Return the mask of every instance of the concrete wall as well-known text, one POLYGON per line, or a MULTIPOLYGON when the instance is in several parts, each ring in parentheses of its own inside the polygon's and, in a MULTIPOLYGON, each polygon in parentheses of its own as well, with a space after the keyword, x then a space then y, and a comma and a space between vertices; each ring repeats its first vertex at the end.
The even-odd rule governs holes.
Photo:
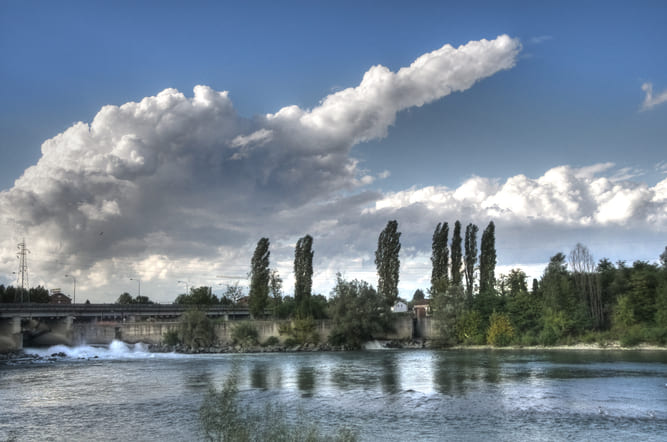
POLYGON ((22 341, 21 322, 21 318, 2 318, 0 321, 0 353, 5 353, 22 349, 23 339, 22 341))
MULTIPOLYGON (((74 324, 73 339, 73 344, 109 344, 115 339, 130 343, 145 342, 143 343, 157 344, 161 343, 164 335, 169 331, 178 329, 178 322, 117 322, 74 324)), ((228 344, 232 342, 233 329, 243 323, 250 323, 258 332, 258 339, 260 343, 266 341, 269 337, 276 336, 282 343, 288 336, 279 334, 280 327, 291 324, 289 320, 241 320, 220 322, 215 325, 215 334, 219 343, 228 344)), ((376 336, 376 339, 399 340, 413 338, 413 322, 411 317, 406 315, 395 316, 395 331, 382 336, 376 336)), ((329 337, 333 327, 332 321, 327 320, 315 321, 315 326, 321 342, 325 342, 329 337)))
POLYGON ((415 335, 420 338, 427 339, 432 339, 438 336, 438 329, 437 322, 431 317, 422 317, 417 319, 415 326, 415 335))

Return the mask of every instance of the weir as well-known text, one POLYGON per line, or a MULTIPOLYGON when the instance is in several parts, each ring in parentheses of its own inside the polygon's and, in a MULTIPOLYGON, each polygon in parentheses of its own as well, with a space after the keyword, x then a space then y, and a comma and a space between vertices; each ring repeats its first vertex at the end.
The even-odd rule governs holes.
MULTIPOLYGON (((178 330, 180 316, 185 310, 185 306, 164 305, 150 306, 95 305, 89 306, 35 305, 23 306, 23 313, 18 305, 11 305, 11 309, 6 309, 7 304, 0 304, 0 352, 7 352, 19 350, 26 346, 79 345, 84 344, 107 345, 116 340, 132 343, 162 344, 166 332, 178 330)), ((216 341, 226 345, 233 341, 232 334, 236 326, 244 321, 250 321, 258 333, 258 341, 264 342, 271 337, 276 337, 281 343, 288 337, 280 334, 281 327, 289 324, 290 320, 250 320, 247 309, 227 309, 217 306, 207 311, 209 317, 218 318, 215 324, 216 341)), ((420 318, 416 321, 409 315, 396 315, 393 319, 394 331, 374 338, 381 340, 408 340, 414 338, 431 338, 434 330, 430 318, 420 318)), ((326 342, 333 328, 333 323, 328 320, 319 320, 314 323, 321 342, 326 342)))

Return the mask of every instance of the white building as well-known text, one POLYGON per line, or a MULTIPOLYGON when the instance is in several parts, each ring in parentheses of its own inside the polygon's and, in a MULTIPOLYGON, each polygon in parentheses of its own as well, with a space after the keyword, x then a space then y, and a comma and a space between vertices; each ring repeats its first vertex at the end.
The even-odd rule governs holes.
POLYGON ((391 308, 392 312, 397 313, 407 312, 408 310, 408 305, 401 301, 397 301, 397 303, 391 308))

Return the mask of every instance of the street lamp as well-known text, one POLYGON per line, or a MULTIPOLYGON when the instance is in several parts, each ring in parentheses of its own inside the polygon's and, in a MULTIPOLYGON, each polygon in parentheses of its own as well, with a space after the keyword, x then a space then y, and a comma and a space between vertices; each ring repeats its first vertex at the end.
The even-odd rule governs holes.
POLYGON ((130 278, 130 280, 133 280, 138 282, 138 297, 142 296, 141 295, 141 281, 140 279, 130 278))
POLYGON ((65 277, 71 277, 73 280, 73 304, 77 303, 76 302, 76 278, 72 275, 66 274, 65 277))
POLYGON ((178 284, 183 283, 185 286, 186 290, 185 295, 187 296, 189 294, 188 289, 188 282, 184 281, 179 281, 181 280, 177 281, 178 284))

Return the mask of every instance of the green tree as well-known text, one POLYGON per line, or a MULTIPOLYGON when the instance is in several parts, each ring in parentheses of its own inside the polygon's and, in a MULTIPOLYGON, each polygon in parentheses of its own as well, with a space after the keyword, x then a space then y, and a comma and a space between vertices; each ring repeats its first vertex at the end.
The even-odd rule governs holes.
POLYGON ((440 280, 449 278, 448 277, 449 255, 448 240, 449 227, 447 222, 438 223, 432 237, 432 255, 431 259, 432 263, 431 290, 438 284, 440 284, 440 280))
POLYGON ((313 239, 310 235, 306 235, 298 240, 295 249, 294 269, 295 277, 295 285, 294 296, 296 304, 296 316, 304 318, 311 315, 310 306, 310 300, 312 289, 312 283, 313 267, 312 263, 314 253, 312 249, 313 239))
POLYGON ((390 311, 385 299, 379 294, 367 283, 363 281, 345 281, 338 273, 336 285, 332 291, 330 303, 330 312, 333 324, 333 329, 328 340, 334 345, 345 345, 351 348, 360 348, 364 342, 371 340, 377 335, 390 329, 390 311))
POLYGON ((487 344, 500 347, 510 345, 515 334, 514 329, 508 316, 504 314, 494 312, 491 316, 489 329, 487 333, 487 344))
POLYGON ((377 249, 375 253, 375 263, 377 268, 378 278, 378 292, 385 300, 389 308, 397 302, 398 294, 399 270, 400 266, 399 254, 401 246, 400 241, 401 233, 397 231, 398 225, 396 219, 388 222, 386 227, 379 236, 377 249))
POLYGON ((180 319, 179 328, 179 335, 180 341, 192 348, 196 348, 207 347, 213 344, 215 337, 215 332, 213 324, 204 311, 193 309, 185 312, 180 319))
POLYGON ((461 225, 460 221, 456 220, 452 237, 451 252, 451 279, 452 285, 456 285, 458 286, 462 284, 462 278, 461 274, 462 266, 462 248, 461 225))
POLYGON ((269 247, 270 243, 268 238, 261 238, 258 242, 254 253, 251 260, 251 266, 249 300, 249 309, 252 316, 257 317, 263 316, 269 300, 269 285, 270 279, 269 258, 270 254, 269 247))
POLYGON ((480 256, 480 293, 492 292, 495 284, 496 249, 495 248, 495 226, 492 220, 482 234, 480 256))
POLYGON ((465 256, 464 260, 465 264, 466 298, 468 305, 471 305, 472 301, 474 285, 474 271, 477 260, 477 237, 478 227, 471 223, 466 226, 464 247, 465 249, 465 256))
POLYGON ((29 288, 29 298, 31 303, 48 303, 50 299, 49 294, 47 289, 40 285, 40 286, 29 288))
POLYGON ((600 275, 597 273, 593 258, 587 247, 579 243, 577 243, 574 249, 570 252, 569 259, 572 270, 575 289, 578 293, 581 300, 587 307, 588 317, 592 324, 594 329, 601 329, 605 321, 600 282, 600 275))
POLYGON ((115 303, 118 304, 132 304, 133 302, 133 298, 129 293, 125 292, 118 297, 118 298, 115 303))
POLYGON ((270 272, 269 283, 269 288, 271 299, 271 304, 273 311, 273 315, 276 316, 278 315, 278 310, 282 302, 282 289, 283 281, 279 274, 277 270, 273 270, 270 272))

